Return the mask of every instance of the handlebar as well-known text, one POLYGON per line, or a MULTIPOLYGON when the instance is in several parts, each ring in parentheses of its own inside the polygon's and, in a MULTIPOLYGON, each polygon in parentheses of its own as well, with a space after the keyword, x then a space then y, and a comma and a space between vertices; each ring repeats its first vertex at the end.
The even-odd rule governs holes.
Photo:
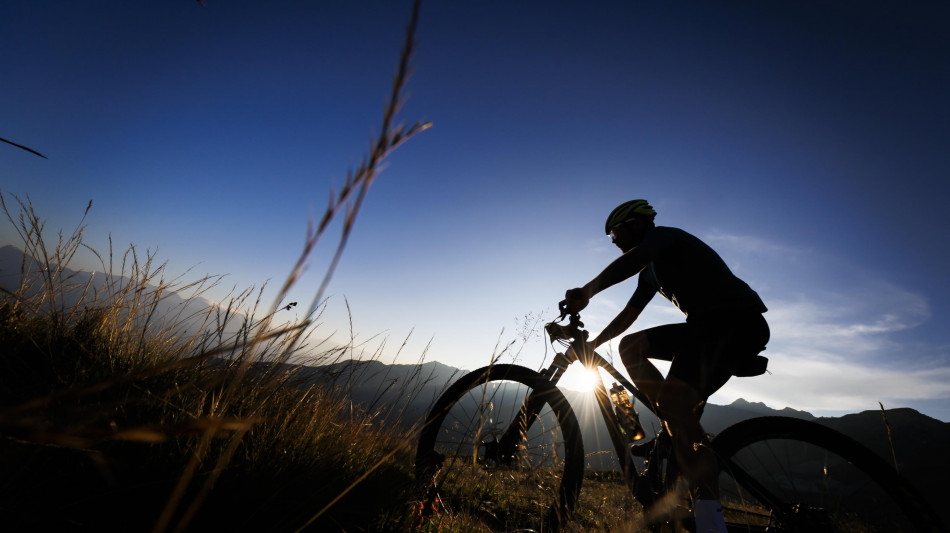
POLYGON ((589 333, 583 329, 584 325, 581 321, 578 313, 562 313, 556 320, 545 325, 545 330, 548 334, 552 342, 559 340, 563 340, 570 341, 572 345, 579 341, 586 343, 589 333), (568 324, 558 324, 568 317, 568 324))

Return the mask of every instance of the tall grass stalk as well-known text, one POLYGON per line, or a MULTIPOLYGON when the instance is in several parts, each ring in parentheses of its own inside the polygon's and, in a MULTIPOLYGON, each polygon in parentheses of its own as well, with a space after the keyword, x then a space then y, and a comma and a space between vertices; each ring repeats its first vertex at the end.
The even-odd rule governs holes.
MULTIPOLYGON (((402 142, 429 127, 428 123, 415 122, 412 126, 393 125, 393 120, 403 102, 403 92, 410 73, 410 62, 415 46, 414 39, 420 4, 418 0, 414 4, 398 68, 394 79, 390 98, 384 108, 380 136, 371 143, 371 151, 356 170, 349 172, 339 193, 331 196, 323 216, 316 228, 309 226, 303 249, 294 267, 282 286, 250 345, 254 347, 264 341, 269 330, 270 320, 302 274, 305 265, 328 226, 340 213, 344 212, 342 232, 332 259, 319 288, 305 313, 302 326, 285 330, 289 337, 278 357, 278 361, 283 362, 289 359, 299 347, 321 302, 326 288, 337 266, 368 190, 377 176, 382 162, 402 142)), ((156 527, 156 532, 164 530, 200 463, 203 453, 196 453, 186 469, 156 527)), ((234 399, 242 391, 241 380, 251 362, 251 358, 242 358, 235 378, 229 384, 223 395, 223 404, 234 399)), ((186 525, 218 476, 213 474, 206 482, 204 488, 180 524, 186 525)), ((215 428, 210 428, 203 436, 199 449, 204 453, 215 434, 215 428)), ((219 466, 227 463, 236 448, 231 446, 219 461, 219 466)))
POLYGON ((340 191, 332 194, 322 217, 309 225, 301 254, 270 305, 262 305, 263 288, 231 293, 225 303, 199 309, 187 304, 220 284, 221 277, 206 276, 192 282, 166 276, 166 265, 132 247, 115 258, 111 244, 104 256, 83 244, 85 214, 73 232, 52 240, 30 201, 0 194, 0 206, 21 240, 24 253, 16 286, 5 291, 0 306, 0 429, 1 511, 14 525, 41 524, 80 530, 109 529, 167 531, 261 525, 273 530, 326 529, 396 529, 405 519, 406 495, 398 489, 411 486, 410 455, 405 433, 373 423, 373 410, 354 409, 337 388, 304 383, 297 359, 327 364, 353 356, 355 345, 334 347, 314 336, 327 286, 337 266, 370 186, 379 174, 382 161, 403 142, 430 126, 426 123, 394 124, 410 73, 419 1, 414 5, 389 99, 384 108, 380 132, 362 163, 348 175, 340 191), (300 320, 282 324, 277 316, 326 230, 342 216, 342 232, 319 288, 300 320), (68 269, 79 252, 92 252, 103 271, 89 276, 68 269), (377 513, 365 513, 365 495, 374 494, 377 513))
POLYGON ((47 159, 47 157, 37 151, 25 146, 16 143, 0 137, 0 142, 4 142, 13 146, 32 153, 42 158, 47 159))

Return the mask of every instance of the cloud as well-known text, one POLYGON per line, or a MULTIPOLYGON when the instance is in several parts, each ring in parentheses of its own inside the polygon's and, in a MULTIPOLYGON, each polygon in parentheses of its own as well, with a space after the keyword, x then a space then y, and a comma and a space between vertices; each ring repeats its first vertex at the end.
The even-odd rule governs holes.
POLYGON ((925 297, 883 282, 876 282, 873 288, 865 285, 834 293, 800 294, 791 299, 776 297, 768 299, 770 310, 767 316, 772 327, 773 341, 805 351, 828 350, 866 356, 895 348, 889 335, 914 328, 927 322, 931 317, 929 303, 925 297))
POLYGON ((768 318, 772 327, 774 343, 792 352, 813 353, 827 352, 845 354, 870 362, 882 363, 893 357, 893 353, 909 352, 908 347, 896 340, 895 334, 911 330, 929 321, 932 315, 929 303, 925 296, 904 289, 886 281, 857 277, 849 287, 839 287, 835 292, 821 291, 798 294, 789 299, 777 293, 770 300, 768 318))
POLYGON ((713 403, 726 403, 740 397, 765 403, 772 406, 788 406, 804 410, 860 411, 876 408, 879 401, 888 407, 904 406, 917 401, 950 398, 950 367, 908 369, 875 367, 830 353, 801 355, 784 353, 767 353, 770 358, 770 374, 750 379, 734 379, 712 399, 713 403))
POLYGON ((895 407, 916 401, 950 399, 950 350, 945 343, 934 344, 918 337, 911 341, 915 329, 933 319, 928 297, 902 287, 874 272, 854 265, 835 255, 756 238, 715 233, 706 239, 726 258, 738 258, 738 267, 754 271, 764 283, 752 283, 766 302, 772 335, 766 355, 770 357, 771 374, 753 379, 735 379, 717 395, 719 401, 730 401, 741 396, 777 406, 790 406, 798 409, 847 411, 876 408, 878 400, 895 407), (787 267, 794 264, 791 277, 787 267))
POLYGON ((583 247, 585 254, 595 256, 611 256, 615 258, 619 252, 615 245, 614 245, 605 237, 599 237, 585 240, 583 247))
POLYGON ((777 242, 754 236, 728 234, 714 230, 713 232, 702 236, 703 240, 717 250, 729 250, 730 254, 743 255, 757 254, 761 255, 780 256, 785 259, 809 256, 813 253, 810 249, 777 242))

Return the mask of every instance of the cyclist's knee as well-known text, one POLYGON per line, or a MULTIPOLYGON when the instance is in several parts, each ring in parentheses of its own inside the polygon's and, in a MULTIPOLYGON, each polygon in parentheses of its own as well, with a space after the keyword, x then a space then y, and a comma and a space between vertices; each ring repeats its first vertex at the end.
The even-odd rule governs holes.
POLYGON ((621 359, 626 366, 636 365, 646 361, 649 351, 649 343, 646 335, 640 332, 624 336, 619 343, 618 347, 621 359))

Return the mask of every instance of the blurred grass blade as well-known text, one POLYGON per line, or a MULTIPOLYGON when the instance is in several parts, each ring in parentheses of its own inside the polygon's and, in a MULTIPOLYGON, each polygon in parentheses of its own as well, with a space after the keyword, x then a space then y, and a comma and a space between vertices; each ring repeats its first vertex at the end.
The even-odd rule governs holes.
POLYGON ((9 144, 19 148, 25 150, 45 159, 49 159, 47 157, 40 153, 32 149, 22 145, 13 142, 3 138, 0 138, 0 141, 2 141, 9 144))

